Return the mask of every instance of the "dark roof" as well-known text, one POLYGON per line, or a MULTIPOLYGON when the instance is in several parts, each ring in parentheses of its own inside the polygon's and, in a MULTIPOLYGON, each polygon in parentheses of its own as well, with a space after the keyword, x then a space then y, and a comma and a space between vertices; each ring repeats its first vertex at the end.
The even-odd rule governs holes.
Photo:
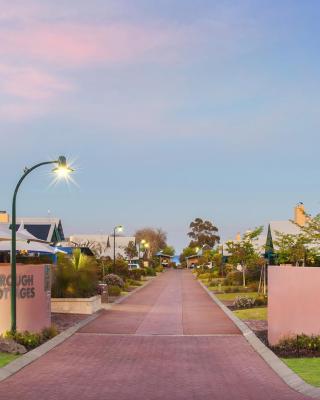
POLYGON ((25 229, 33 235, 39 239, 55 243, 60 242, 65 240, 62 225, 60 220, 56 218, 17 218, 17 228, 23 223, 25 229))
MULTIPOLYGON (((24 226, 27 231, 37 238, 42 240, 47 241, 51 225, 40 225, 26 224, 24 226)), ((21 225, 18 225, 18 229, 19 227, 21 225)))
POLYGON ((155 255, 159 257, 161 256, 162 257, 168 258, 172 258, 173 256, 167 254, 163 254, 159 252, 155 255))
POLYGON ((197 258, 202 257, 198 254, 193 254, 195 255, 191 255, 184 258, 188 259, 197 258))

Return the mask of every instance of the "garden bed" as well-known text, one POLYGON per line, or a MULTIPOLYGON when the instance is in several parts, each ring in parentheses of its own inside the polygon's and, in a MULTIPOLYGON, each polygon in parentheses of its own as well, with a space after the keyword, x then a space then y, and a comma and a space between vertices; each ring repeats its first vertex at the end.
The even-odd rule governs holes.
POLYGON ((52 312, 51 317, 52 324, 56 326, 58 333, 60 333, 66 330, 80 322, 86 318, 87 318, 87 315, 83 314, 69 314, 57 313, 53 313, 52 312))
POLYGON ((230 287, 213 287, 211 286, 207 288, 214 293, 216 297, 250 328, 260 341, 285 363, 289 368, 303 379, 307 383, 316 387, 320 387, 320 336, 316 337, 310 337, 303 335, 299 335, 298 337, 289 339, 276 346, 269 345, 268 336, 267 307, 258 307, 238 308, 234 306, 234 300, 238 297, 251 297, 255 298, 259 295, 255 292, 247 292, 236 290, 234 293, 230 287))

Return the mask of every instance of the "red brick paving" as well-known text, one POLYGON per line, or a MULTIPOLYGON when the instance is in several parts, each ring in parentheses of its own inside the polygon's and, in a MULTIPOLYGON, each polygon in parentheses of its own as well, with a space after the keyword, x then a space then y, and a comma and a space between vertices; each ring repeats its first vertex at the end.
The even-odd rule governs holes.
POLYGON ((240 334, 239 329, 234 324, 223 312, 219 307, 214 304, 209 296, 186 270, 182 275, 183 289, 183 317, 184 333, 187 334, 240 334))
POLYGON ((307 398, 290 389, 267 365, 254 351, 230 321, 213 302, 187 271, 172 271, 164 274, 127 300, 114 311, 106 312, 94 322, 53 350, 16 374, 0 384, 0 399, 13 400, 114 400, 237 400, 301 400, 307 398), (222 334, 222 336, 200 336, 206 334, 222 334), (173 286, 178 287, 175 292, 173 286))

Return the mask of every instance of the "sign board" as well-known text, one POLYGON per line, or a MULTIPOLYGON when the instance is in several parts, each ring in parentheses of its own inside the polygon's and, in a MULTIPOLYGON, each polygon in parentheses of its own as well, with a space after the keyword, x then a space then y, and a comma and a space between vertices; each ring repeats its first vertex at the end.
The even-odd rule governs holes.
MULTIPOLYGON (((17 264, 17 331, 23 331, 38 332, 51 325, 51 271, 49 265, 29 265, 17 264)), ((0 334, 10 330, 11 322, 11 266, 8 264, 0 264, 0 334)))

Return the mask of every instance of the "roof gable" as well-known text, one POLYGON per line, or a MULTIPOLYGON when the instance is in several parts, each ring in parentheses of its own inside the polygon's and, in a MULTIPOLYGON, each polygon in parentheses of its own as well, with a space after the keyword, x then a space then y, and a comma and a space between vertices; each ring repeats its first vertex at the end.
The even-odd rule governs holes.
POLYGON ((276 232, 279 232, 285 234, 291 234, 296 235, 300 233, 301 233, 301 228, 289 220, 284 220, 286 221, 271 221, 269 225, 270 227, 270 233, 271 233, 273 240, 276 236, 276 232))

